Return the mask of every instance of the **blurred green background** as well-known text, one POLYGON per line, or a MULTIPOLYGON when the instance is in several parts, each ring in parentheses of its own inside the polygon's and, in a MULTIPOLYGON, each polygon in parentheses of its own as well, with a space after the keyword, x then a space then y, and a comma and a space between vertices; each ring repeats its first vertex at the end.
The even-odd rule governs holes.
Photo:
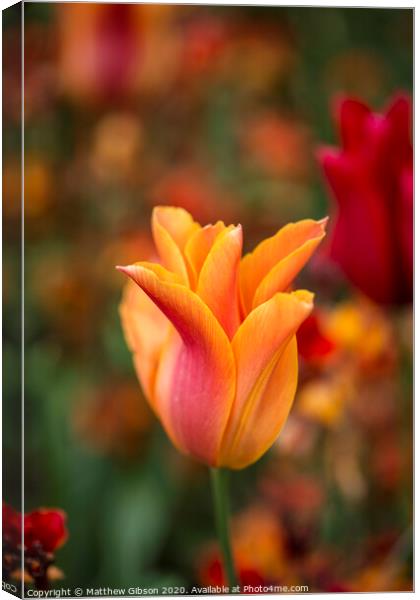
MULTIPOLYGON (((60 507, 68 514, 69 540, 57 554, 57 565, 65 574, 63 585, 73 587, 192 585, 219 580, 207 470, 176 453, 145 404, 122 333, 117 310, 124 281, 113 266, 147 258, 154 253, 148 228, 152 207, 158 203, 185 206, 202 224, 219 219, 244 225, 246 250, 290 220, 323 217, 329 210, 327 194, 313 154, 318 143, 337 143, 330 103, 337 92, 359 96, 379 110, 396 90, 412 91, 413 14, 410 10, 232 7, 25 2, 25 511, 41 506, 60 507)), ((237 544, 246 570, 260 581, 310 585, 311 591, 410 589, 411 457, 411 311, 389 316, 368 313, 368 324, 397 350, 397 356, 383 358, 381 343, 371 351, 386 370, 365 370, 357 363, 366 329, 340 362, 310 370, 303 364, 301 384, 332 381, 337 373, 346 373, 345 392, 319 388, 325 412, 296 408, 277 446, 252 468, 231 475, 237 544)), ((19 253, 19 161, 12 143, 3 158, 3 213, 6 233, 4 317, 6 376, 5 427, 14 432, 12 403, 18 402, 18 389, 7 388, 7 372, 19 369, 20 354, 12 331, 18 309, 13 272, 19 253)), ((316 292, 330 322, 366 315, 353 294, 342 282, 334 289, 309 268, 301 281, 316 292)), ((19 128, 17 64, 5 64, 10 102, 6 102, 4 132, 11 140, 19 128)), ((16 47, 19 23, 5 19, 4 44, 16 47)), ((5 500, 16 505, 18 500, 6 486, 5 500)), ((10 450, 19 440, 5 438, 10 450)), ((17 454, 11 477, 19 471, 17 454)))

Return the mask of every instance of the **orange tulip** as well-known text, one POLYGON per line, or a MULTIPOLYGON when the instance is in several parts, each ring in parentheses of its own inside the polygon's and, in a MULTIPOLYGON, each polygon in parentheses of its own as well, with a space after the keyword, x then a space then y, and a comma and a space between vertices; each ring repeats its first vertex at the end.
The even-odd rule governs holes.
POLYGON ((225 226, 222 222, 202 227, 183 209, 172 207, 155 207, 152 219, 152 230, 162 264, 143 262, 117 268, 134 280, 126 286, 120 310, 126 340, 133 353, 136 371, 150 403, 177 449, 213 467, 242 468, 256 461, 272 444, 278 435, 291 408, 297 385, 297 354, 295 333, 313 308, 313 294, 304 290, 288 292, 290 284, 311 256, 325 234, 326 221, 305 220, 286 225, 274 236, 265 240, 241 260, 242 242, 242 226, 225 226))

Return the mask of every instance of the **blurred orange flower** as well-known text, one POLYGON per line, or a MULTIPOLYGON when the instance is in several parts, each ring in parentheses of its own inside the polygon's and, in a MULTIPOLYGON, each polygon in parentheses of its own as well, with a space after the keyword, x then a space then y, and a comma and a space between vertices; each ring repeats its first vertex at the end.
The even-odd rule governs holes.
POLYGON ((279 473, 278 464, 275 462, 263 477, 260 484, 261 489, 264 495, 270 503, 273 509, 277 510, 282 515, 303 518, 312 518, 320 512, 325 500, 325 495, 320 483, 316 478, 303 475, 285 475, 279 473))
POLYGON ((367 373, 388 372, 395 366, 396 356, 396 338, 391 322, 382 310, 370 302, 358 298, 355 302, 351 300, 337 304, 329 311, 325 312, 324 324, 326 333, 341 351, 348 355, 350 354, 360 369, 367 373))
POLYGON ((95 130, 90 153, 90 162, 92 171, 99 181, 121 182, 130 178, 134 179, 134 175, 138 170, 139 156, 143 143, 143 130, 141 121, 137 115, 128 111, 121 111, 108 114, 100 120, 95 130))
MULTIPOLYGON (((375 397, 378 378, 392 373, 395 369, 397 357, 395 333, 391 322, 380 308, 369 301, 357 298, 328 307, 310 316, 297 333, 299 354, 305 359, 305 380, 298 390, 296 408, 297 414, 327 427, 335 427, 339 425, 346 410, 350 409, 354 416, 361 412, 364 420, 368 419, 375 406, 375 397), (365 406, 366 396, 370 397, 369 406, 365 406), (360 407, 360 397, 364 399, 360 407)), ((387 403, 384 396, 381 416, 385 417, 387 410, 387 403)))
POLYGON ((54 187, 52 169, 45 161, 35 156, 29 156, 25 158, 25 218, 35 218, 45 214, 50 209, 53 197, 53 191, 54 187))
POLYGON ((274 113, 267 113, 253 119, 249 123, 242 126, 242 142, 248 158, 252 159, 261 167, 274 176, 279 176, 291 179, 301 179, 308 176, 311 163, 311 149, 309 128, 292 118, 283 117, 274 113))
POLYGON ((62 89, 75 100, 88 105, 98 103, 121 103, 142 91, 146 93, 158 89, 166 89, 172 80, 179 50, 178 35, 166 26, 174 7, 167 6, 123 4, 68 3, 57 7, 60 30, 59 37, 59 69, 62 89))
POLYGON ((68 344, 77 348, 83 348, 95 330, 100 312, 98 311, 99 299, 99 286, 93 284, 95 277, 84 260, 83 247, 81 244, 79 249, 68 254, 64 253, 46 254, 43 259, 35 264, 28 279, 28 286, 38 304, 42 314, 49 317, 53 336, 58 336, 64 345, 68 344), (74 267, 69 269, 69 263, 74 267))
POLYGON ((141 447, 142 440, 150 429, 152 416, 149 408, 145 401, 139 402, 138 388, 127 382, 110 381, 106 386, 83 398, 75 406, 73 417, 73 422, 76 433, 90 445, 101 452, 113 454, 123 458, 129 458, 136 455, 141 447))
POLYGON ((188 211, 205 221, 211 221, 218 215, 227 220, 231 218, 234 200, 217 183, 211 176, 208 169, 197 163, 189 163, 170 168, 165 168, 165 174, 159 176, 150 193, 150 199, 154 205, 166 204, 167 199, 171 199, 171 203, 188 211))
MULTIPOLYGON (((281 580, 287 568, 285 560, 284 533, 276 514, 262 505, 255 505, 250 507, 235 518, 232 527, 232 538, 233 550, 239 578, 241 584, 255 586, 281 580)), ((226 585, 219 553, 215 547, 211 546, 200 557, 198 569, 200 582, 204 585, 226 585)))
POLYGON ((268 89, 286 78, 292 70, 296 62, 296 50, 293 35, 288 27, 284 22, 276 23, 264 23, 249 20, 238 24, 233 34, 233 40, 226 52, 223 66, 227 77, 231 77, 235 85, 250 95, 263 93, 268 89))
POLYGON ((340 371, 335 377, 323 378, 317 378, 306 383, 298 393, 297 398, 297 410, 300 415, 307 417, 325 426, 331 427, 337 424, 342 416, 344 405, 353 390, 351 379, 340 371))

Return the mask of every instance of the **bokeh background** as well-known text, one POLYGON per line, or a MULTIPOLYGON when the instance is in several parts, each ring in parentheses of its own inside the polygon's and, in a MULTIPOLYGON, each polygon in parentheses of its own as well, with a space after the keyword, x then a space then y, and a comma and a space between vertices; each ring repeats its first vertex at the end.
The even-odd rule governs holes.
MULTIPOLYGON (((144 401, 122 333, 117 310, 124 280, 113 267, 150 257, 154 252, 149 230, 151 210, 156 203, 185 206, 202 224, 220 219, 244 225, 246 250, 290 220, 321 217, 330 212, 327 189, 314 155, 317 144, 338 142, 330 109, 335 93, 354 94, 379 109, 396 90, 412 91, 412 14, 410 10, 232 7, 66 3, 26 3, 25 8, 25 511, 41 506, 60 507, 67 513, 69 537, 55 559, 65 578, 53 586, 185 586, 222 583, 206 469, 175 453, 144 401)), ((317 293, 318 312, 300 338, 300 383, 289 422, 271 451, 255 465, 231 476, 234 545, 243 582, 309 586, 311 591, 411 590, 412 453, 412 368, 411 307, 384 309, 373 305, 352 288, 335 267, 315 259, 298 283, 317 293)), ((12 330, 19 307, 12 283, 20 249, 18 231, 20 165, 13 142, 4 156, 3 209, 6 242, 4 314, 6 368, 19 369, 19 346, 12 330)), ((5 107, 5 135, 12 141, 19 129, 19 85, 17 63, 5 64, 8 92, 5 107)), ((4 44, 13 51, 19 44, 17 19, 5 19, 4 44)), ((6 445, 18 444, 12 408, 5 405, 6 445)), ((18 402, 18 387, 5 372, 5 398, 18 402)), ((4 499, 18 507, 18 497, 6 486, 4 499)), ((17 452, 8 472, 19 473, 17 452)))

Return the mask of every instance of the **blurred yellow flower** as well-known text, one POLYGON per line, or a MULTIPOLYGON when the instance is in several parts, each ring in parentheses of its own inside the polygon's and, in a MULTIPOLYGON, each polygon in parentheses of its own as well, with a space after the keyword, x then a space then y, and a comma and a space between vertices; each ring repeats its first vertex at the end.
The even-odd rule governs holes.
POLYGON ((339 372, 336 377, 315 379, 305 384, 298 393, 296 404, 296 409, 299 414, 309 418, 325 426, 330 427, 336 425, 342 416, 344 405, 350 394, 352 389, 350 378, 344 376, 339 372))
POLYGON ((325 322, 325 326, 329 336, 344 352, 352 355, 362 369, 369 371, 373 371, 377 369, 391 368, 395 362, 396 342, 392 324, 387 314, 375 305, 362 299, 358 299, 337 304, 328 314, 325 322))

